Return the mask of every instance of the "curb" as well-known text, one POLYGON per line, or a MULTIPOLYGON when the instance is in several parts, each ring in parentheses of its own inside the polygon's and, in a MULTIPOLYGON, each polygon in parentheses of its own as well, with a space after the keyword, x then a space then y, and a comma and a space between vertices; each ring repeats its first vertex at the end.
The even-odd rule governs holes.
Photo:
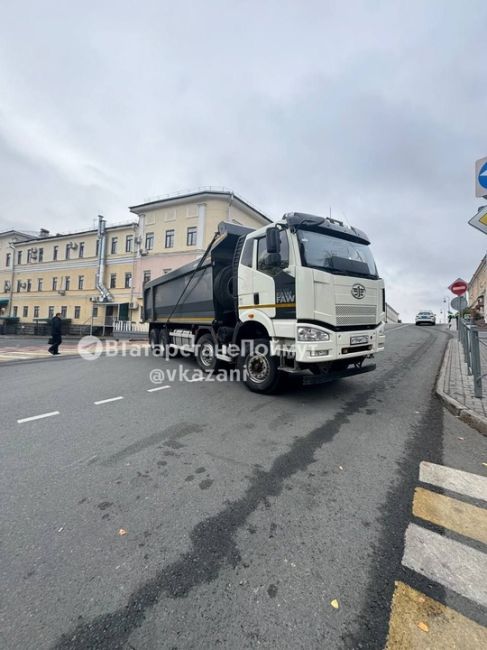
POLYGON ((447 364, 450 354, 450 347, 454 342, 453 339, 448 342, 444 355, 440 371, 436 385, 436 393, 447 409, 466 423, 487 437, 487 419, 473 411, 443 391, 444 379, 446 372, 447 364))

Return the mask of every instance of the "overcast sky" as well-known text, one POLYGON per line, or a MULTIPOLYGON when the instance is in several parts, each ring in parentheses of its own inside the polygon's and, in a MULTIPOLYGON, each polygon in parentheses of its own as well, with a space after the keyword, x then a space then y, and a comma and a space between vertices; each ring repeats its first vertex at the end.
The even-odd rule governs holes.
POLYGON ((466 224, 482 202, 474 198, 474 160, 487 154, 487 83, 484 46, 487 23, 486 0, 373 1, 180 1, 30 2, 3 0, 0 6, 0 228, 68 230, 92 224, 98 212, 114 223, 129 219, 128 206, 155 196, 204 185, 227 185, 276 220, 286 211, 304 211, 341 217, 369 233, 379 269, 387 284, 388 300, 407 321, 421 308, 442 309, 449 283, 459 276, 469 279, 485 252, 487 237, 466 224))

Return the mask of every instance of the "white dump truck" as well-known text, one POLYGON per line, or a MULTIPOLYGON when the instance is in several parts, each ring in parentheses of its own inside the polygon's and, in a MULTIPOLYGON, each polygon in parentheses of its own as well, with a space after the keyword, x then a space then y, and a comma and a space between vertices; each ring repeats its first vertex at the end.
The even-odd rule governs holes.
POLYGON ((303 375, 305 383, 314 383, 367 372, 376 367, 369 359, 384 348, 385 298, 384 281, 379 277, 366 234, 334 219, 301 213, 288 213, 279 221, 257 230, 251 230, 232 223, 222 222, 211 243, 201 258, 148 283, 144 286, 144 313, 149 325, 149 343, 156 353, 185 350, 194 353, 201 370, 214 371, 223 363, 235 363, 242 372, 242 379, 251 391, 265 393, 276 392, 284 374, 303 375))

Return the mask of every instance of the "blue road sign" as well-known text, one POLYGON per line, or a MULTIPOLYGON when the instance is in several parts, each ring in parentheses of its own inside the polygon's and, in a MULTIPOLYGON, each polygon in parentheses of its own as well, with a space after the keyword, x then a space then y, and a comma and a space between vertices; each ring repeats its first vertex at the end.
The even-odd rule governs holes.
POLYGON ((482 187, 487 189, 487 163, 486 161, 481 167, 478 174, 478 182, 482 187))

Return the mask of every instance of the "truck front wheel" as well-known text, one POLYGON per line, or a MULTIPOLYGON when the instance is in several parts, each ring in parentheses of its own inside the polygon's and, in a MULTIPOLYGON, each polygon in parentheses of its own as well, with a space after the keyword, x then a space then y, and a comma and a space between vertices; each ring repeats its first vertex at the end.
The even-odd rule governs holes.
POLYGON ((268 394, 277 392, 280 386, 282 376, 278 368, 279 364, 278 358, 270 354, 270 341, 263 339, 259 339, 252 342, 242 353, 239 359, 239 368, 242 379, 249 390, 259 393, 268 394))

